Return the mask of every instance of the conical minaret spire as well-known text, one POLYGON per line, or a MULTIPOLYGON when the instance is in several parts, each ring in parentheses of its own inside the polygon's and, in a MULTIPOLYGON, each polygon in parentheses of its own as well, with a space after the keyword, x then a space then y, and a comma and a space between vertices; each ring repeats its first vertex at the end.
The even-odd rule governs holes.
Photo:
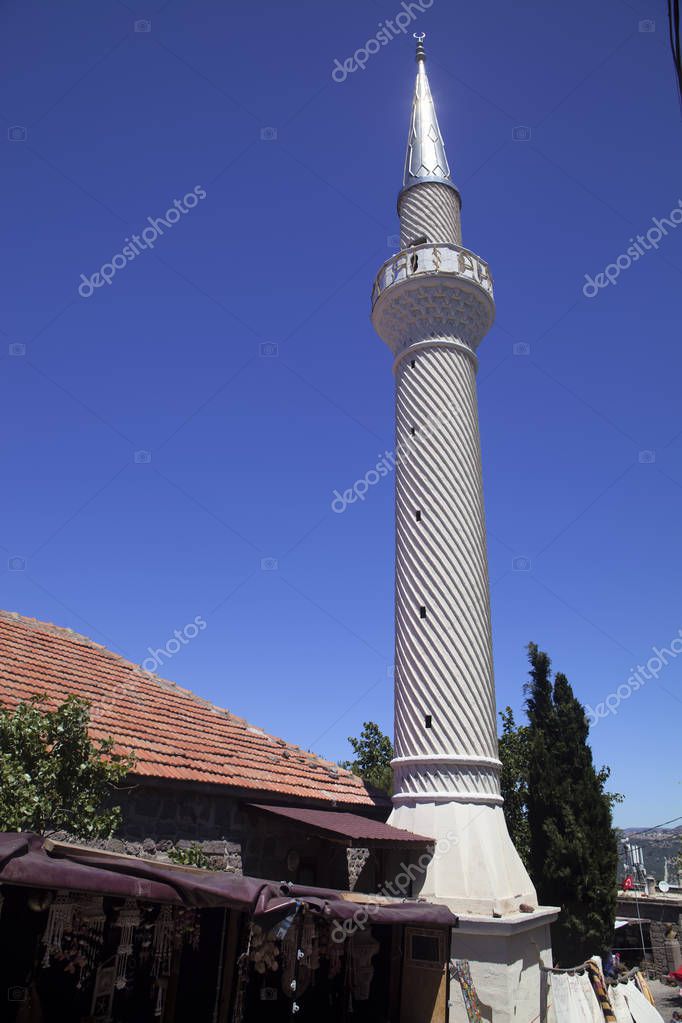
POLYGON ((417 41, 416 58, 418 68, 415 86, 403 179, 403 189, 429 181, 443 183, 454 188, 450 175, 450 170, 430 88, 426 70, 426 56, 423 42, 426 34, 414 35, 417 41))
POLYGON ((401 227, 401 249, 424 243, 461 244, 460 209, 460 196, 451 179, 449 165, 425 68, 424 34, 417 35, 417 72, 403 176, 403 186, 398 199, 398 209, 401 227))

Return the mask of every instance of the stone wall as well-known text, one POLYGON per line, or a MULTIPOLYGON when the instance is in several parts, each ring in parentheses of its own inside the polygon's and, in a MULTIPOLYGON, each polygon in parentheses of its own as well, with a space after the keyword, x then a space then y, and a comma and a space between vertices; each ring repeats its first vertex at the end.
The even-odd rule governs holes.
POLYGON ((207 791, 202 787, 190 788, 180 785, 141 782, 117 797, 122 809, 122 823, 114 838, 91 843, 114 852, 157 858, 167 862, 173 850, 186 850, 198 845, 212 868, 266 879, 361 891, 374 891, 378 880, 373 857, 368 849, 350 849, 341 843, 327 841, 307 832, 304 827, 250 808, 245 801, 219 791, 207 791))

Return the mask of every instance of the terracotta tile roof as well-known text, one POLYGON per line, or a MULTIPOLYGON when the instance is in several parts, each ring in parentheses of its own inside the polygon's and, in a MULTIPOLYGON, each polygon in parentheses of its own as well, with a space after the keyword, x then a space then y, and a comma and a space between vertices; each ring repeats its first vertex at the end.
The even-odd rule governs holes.
POLYGON ((332 763, 275 737, 169 681, 158 678, 93 641, 70 630, 0 610, 0 703, 10 707, 41 692, 48 696, 48 706, 54 706, 72 693, 91 701, 91 735, 96 738, 113 736, 117 752, 135 751, 137 759, 134 773, 139 776, 218 784, 250 791, 369 807, 384 800, 372 796, 360 779, 332 763))

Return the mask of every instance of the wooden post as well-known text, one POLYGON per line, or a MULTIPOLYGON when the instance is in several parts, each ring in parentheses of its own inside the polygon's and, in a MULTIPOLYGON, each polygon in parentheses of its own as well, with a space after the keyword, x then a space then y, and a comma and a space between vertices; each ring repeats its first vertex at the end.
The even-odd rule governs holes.
POLYGON ((229 1014, 233 999, 233 993, 240 934, 245 914, 232 910, 229 914, 222 966, 222 978, 220 999, 217 1017, 217 1023, 228 1023, 229 1014))

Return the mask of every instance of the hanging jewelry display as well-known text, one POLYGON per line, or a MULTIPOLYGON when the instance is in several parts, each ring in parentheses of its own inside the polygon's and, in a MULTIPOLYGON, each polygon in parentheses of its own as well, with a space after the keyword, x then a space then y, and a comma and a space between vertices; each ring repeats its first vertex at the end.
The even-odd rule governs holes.
POLYGON ((91 1013, 94 1023, 111 1023, 114 992, 115 966, 101 964, 96 971, 91 1007, 91 1013))
POLYGON ((141 921, 141 915, 135 899, 126 899, 124 905, 118 912, 114 925, 122 930, 116 954, 116 964, 115 987, 120 990, 126 987, 128 961, 133 951, 133 943, 134 933, 141 921))
POLYGON ((42 942, 45 947, 42 963, 42 967, 50 967, 51 957, 62 952, 62 943, 65 933, 69 933, 72 928, 74 909, 74 904, 70 896, 65 893, 59 893, 49 908, 47 924, 43 935, 42 942))
POLYGON ((358 1001, 369 999, 370 986, 374 973, 374 968, 372 964, 372 959, 379 950, 381 944, 372 936, 371 927, 357 931, 350 940, 350 959, 352 963, 352 975, 351 988, 354 999, 358 1001))
POLYGON ((181 947, 183 941, 194 951, 198 951, 200 939, 200 917, 197 909, 185 907, 181 907, 174 910, 175 930, 175 948, 181 947))
POLYGON ((297 987, 297 957, 299 925, 290 926, 281 942, 281 960, 282 976, 281 985, 283 993, 290 998, 294 998, 297 987))
POLYGON ((162 906, 155 922, 152 941, 153 953, 152 976, 157 978, 169 975, 171 971, 175 926, 172 906, 162 906))
POLYGON ((165 977, 158 980, 157 987, 154 1011, 154 1016, 157 1018, 162 1018, 164 1013, 167 991, 168 979, 165 977))
POLYGON ((63 961, 65 973, 78 974, 77 988, 81 989, 84 982, 91 975, 103 944, 103 931, 106 920, 102 896, 75 896, 70 932, 63 935, 61 951, 54 953, 56 959, 63 961))
POLYGON ((156 907, 151 905, 140 905, 142 920, 138 932, 138 944, 137 955, 140 962, 146 963, 153 953, 153 938, 155 922, 156 907))
POLYGON ((304 955, 302 962, 309 970, 314 971, 318 969, 320 964, 320 956, 318 934, 315 918, 311 915, 307 913, 304 917, 300 942, 300 947, 304 955))
POLYGON ((279 950, 271 932, 266 933, 260 926, 254 925, 252 931, 252 937, 250 953, 250 958, 253 963, 256 972, 263 974, 269 971, 276 972, 279 968, 279 950))
MULTIPOLYGON (((281 943, 282 977, 282 991, 287 997, 298 1000, 309 986, 312 978, 312 971, 308 963, 313 953, 314 929, 314 922, 310 919, 312 926, 312 937, 310 930, 306 930, 306 916, 305 911, 301 909, 298 915, 298 923, 290 927, 281 943), (303 946, 304 932, 308 943, 309 956, 303 946)), ((292 1007, 293 1013, 299 1010, 292 1007)))
POLYGON ((249 924, 247 934, 247 939, 245 951, 239 956, 237 963, 237 981, 233 1012, 232 1023, 242 1023, 244 1014, 246 989, 248 985, 248 975, 253 932, 256 925, 249 924))
POLYGON ((77 988, 81 988, 84 980, 90 976, 94 969, 103 945, 103 936, 106 917, 104 910, 104 901, 102 896, 80 896, 77 906, 77 921, 76 925, 80 957, 79 966, 80 970, 77 988))
MULTIPOLYGON (((332 937, 332 932, 329 927, 325 927, 324 931, 323 948, 327 948, 325 952, 329 965, 327 975, 329 979, 333 979, 340 974, 345 953, 348 942, 346 938, 342 941, 335 941, 332 937)), ((333 934, 337 934, 337 930, 334 930, 333 934)))

